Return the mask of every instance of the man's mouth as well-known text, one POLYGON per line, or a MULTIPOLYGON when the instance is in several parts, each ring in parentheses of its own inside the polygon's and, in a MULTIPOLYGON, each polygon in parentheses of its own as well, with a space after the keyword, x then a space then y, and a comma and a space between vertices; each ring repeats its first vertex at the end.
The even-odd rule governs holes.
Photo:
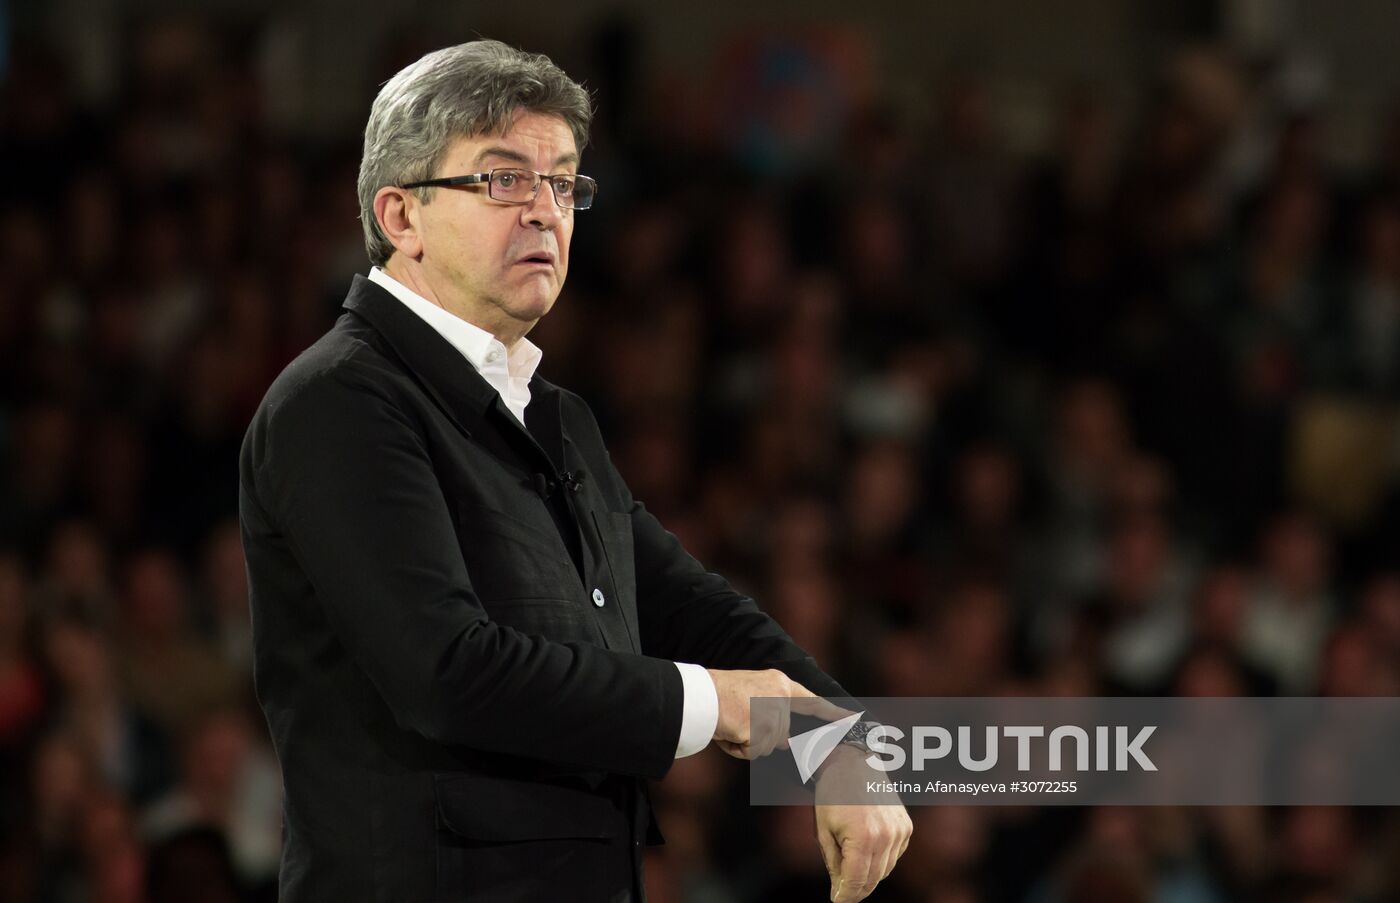
POLYGON ((551 268, 554 266, 554 256, 546 252, 542 252, 525 256, 516 261, 517 265, 536 266, 541 266, 551 268))

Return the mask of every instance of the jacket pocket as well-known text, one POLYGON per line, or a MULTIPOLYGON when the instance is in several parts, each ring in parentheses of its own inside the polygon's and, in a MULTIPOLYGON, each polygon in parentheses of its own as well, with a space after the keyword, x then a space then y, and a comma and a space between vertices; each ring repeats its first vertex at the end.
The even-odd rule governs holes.
POLYGON ((600 901, 617 899, 617 891, 630 885, 632 847, 629 828, 619 809, 605 796, 558 784, 464 773, 435 774, 437 901, 491 901, 495 903, 533 903, 540 900, 600 901))
POLYGON ((573 903, 601 903, 623 899, 634 882, 635 850, 630 823, 609 796, 561 784, 463 773, 435 774, 438 825, 436 833, 437 902, 442 903, 535 903, 539 901, 569 901, 573 903))
POLYGON ((636 577, 633 536, 630 515, 624 513, 594 510, 593 516, 603 542, 604 549, 615 585, 615 591, 626 605, 629 611, 635 614, 636 598, 636 577))
POLYGON ((434 775, 436 806, 440 825, 452 834, 476 840, 506 842, 548 839, 611 839, 625 829, 626 822, 610 798, 587 790, 558 784, 464 773, 434 775))
POLYGON ((553 525, 542 527, 502 512, 462 502, 457 507, 457 532, 460 548, 474 589, 483 602, 548 598, 563 599, 579 595, 581 585, 567 550, 553 525))

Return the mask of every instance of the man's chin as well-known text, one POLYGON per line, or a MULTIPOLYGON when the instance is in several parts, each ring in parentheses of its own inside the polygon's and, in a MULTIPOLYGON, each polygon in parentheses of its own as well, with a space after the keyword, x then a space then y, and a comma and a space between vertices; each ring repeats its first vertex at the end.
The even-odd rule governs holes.
POLYGON ((508 311, 511 317, 519 321, 532 323, 539 320, 551 310, 555 300, 554 296, 547 297, 536 297, 518 298, 511 305, 508 311))

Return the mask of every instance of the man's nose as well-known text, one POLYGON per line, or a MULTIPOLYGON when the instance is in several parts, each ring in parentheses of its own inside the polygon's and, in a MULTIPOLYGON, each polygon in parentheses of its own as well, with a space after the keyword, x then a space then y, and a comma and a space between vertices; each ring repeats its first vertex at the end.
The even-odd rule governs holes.
POLYGON ((563 211, 556 202, 552 185, 546 180, 541 180, 531 201, 522 207, 522 224, 542 230, 549 230, 557 227, 563 217, 563 211))

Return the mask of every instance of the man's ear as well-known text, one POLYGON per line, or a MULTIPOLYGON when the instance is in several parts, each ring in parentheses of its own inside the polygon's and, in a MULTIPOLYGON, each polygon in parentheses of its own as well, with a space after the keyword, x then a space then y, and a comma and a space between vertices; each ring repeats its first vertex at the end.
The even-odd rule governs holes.
POLYGON ((373 211, 380 228, 398 252, 410 258, 419 259, 423 251, 420 230, 419 201, 412 191, 394 186, 386 186, 379 189, 374 198, 373 211))

